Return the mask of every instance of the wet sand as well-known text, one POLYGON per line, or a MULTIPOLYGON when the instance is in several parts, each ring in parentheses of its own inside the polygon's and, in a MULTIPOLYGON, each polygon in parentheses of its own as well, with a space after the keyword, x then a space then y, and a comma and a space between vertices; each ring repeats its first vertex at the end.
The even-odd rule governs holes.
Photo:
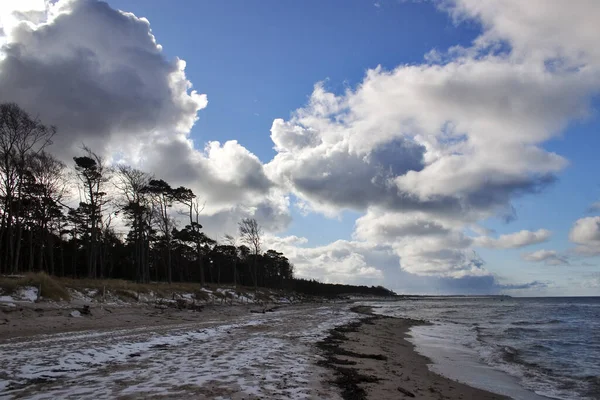
MULTIPOLYGON (((489 400, 506 399, 506 397, 478 389, 446 378, 429 371, 427 366, 431 361, 416 352, 413 345, 406 339, 410 327, 424 322, 379 316, 371 316, 358 322, 333 329, 330 336, 318 345, 326 353, 326 360, 320 363, 336 373, 332 382, 341 388, 344 399, 371 399, 376 400, 414 398, 428 400, 453 399, 468 399, 489 400)), ((359 308, 358 312, 369 313, 368 308, 359 308)))

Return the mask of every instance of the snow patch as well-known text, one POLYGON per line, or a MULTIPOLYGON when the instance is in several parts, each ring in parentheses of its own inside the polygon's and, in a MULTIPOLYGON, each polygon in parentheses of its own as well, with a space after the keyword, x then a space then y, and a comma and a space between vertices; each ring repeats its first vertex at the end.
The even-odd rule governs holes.
POLYGON ((38 297, 38 289, 35 287, 28 286, 19 288, 13 293, 9 296, 6 295, 0 296, 0 302, 6 303, 19 302, 33 302, 37 301, 38 297))
POLYGON ((40 336, 27 339, 26 344, 13 341, 0 345, 0 352, 3 356, 3 372, 0 376, 0 391, 9 396, 19 397, 27 385, 27 397, 38 399, 69 398, 92 399, 98 398, 172 396, 183 398, 229 398, 235 394, 242 394, 247 398, 292 399, 326 398, 340 399, 321 379, 320 374, 327 373, 316 364, 319 359, 313 347, 315 341, 326 336, 327 330, 359 318, 345 306, 314 308, 309 307, 287 308, 271 313, 240 316, 224 324, 214 321, 197 322, 158 328, 149 327, 103 332, 94 331, 40 336))

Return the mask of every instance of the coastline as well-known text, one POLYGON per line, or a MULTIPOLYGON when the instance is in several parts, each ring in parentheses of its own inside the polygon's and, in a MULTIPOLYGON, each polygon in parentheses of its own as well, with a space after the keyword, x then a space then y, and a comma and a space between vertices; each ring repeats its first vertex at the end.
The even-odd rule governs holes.
POLYGON ((27 397, 41 391, 67 397, 77 392, 80 398, 120 397, 138 398, 150 395, 154 398, 172 398, 174 394, 213 398, 219 395, 234 399, 287 398, 368 399, 473 399, 492 400, 508 398, 448 379, 429 370, 430 360, 419 354, 406 338, 411 327, 426 322, 371 314, 371 307, 343 303, 286 305, 265 314, 256 305, 234 306, 206 306, 201 312, 147 307, 93 307, 91 316, 69 318, 69 308, 40 310, 40 304, 18 307, 5 315, 11 321, 0 328, 0 356, 9 364, 4 377, 4 387, 0 386, 0 397, 27 397), (22 376, 24 368, 29 372, 22 376))
POLYGON ((331 382, 342 389, 342 396, 345 400, 417 398, 427 400, 435 400, 444 399, 448 400, 469 399, 494 400, 509 399, 507 397, 469 386, 434 373, 427 368, 431 360, 417 353, 414 345, 407 340, 409 329, 413 326, 427 323, 422 321, 389 317, 373 314, 368 306, 353 307, 354 312, 366 315, 363 319, 331 330, 330 335, 317 345, 324 353, 325 358, 320 364, 330 369, 335 374, 331 382))

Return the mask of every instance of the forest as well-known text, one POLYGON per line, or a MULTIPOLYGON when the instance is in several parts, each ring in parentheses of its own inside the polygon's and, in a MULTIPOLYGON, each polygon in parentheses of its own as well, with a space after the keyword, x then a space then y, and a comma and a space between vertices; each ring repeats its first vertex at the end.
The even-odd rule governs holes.
POLYGON ((109 165, 103 157, 85 145, 69 166, 50 153, 53 138, 57 133, 56 127, 47 126, 14 103, 0 104, 0 274, 10 275, 42 271, 54 276, 80 278, 116 278, 145 283, 162 281, 225 284, 286 289, 314 295, 336 295, 354 293, 389 296, 395 294, 382 287, 325 284, 313 280, 295 279, 293 266, 285 255, 273 249, 263 249, 263 231, 256 219, 246 218, 239 221, 238 232, 227 235, 219 241, 205 235, 201 222, 204 205, 200 196, 187 187, 173 187, 167 182, 146 172, 127 165, 109 165))

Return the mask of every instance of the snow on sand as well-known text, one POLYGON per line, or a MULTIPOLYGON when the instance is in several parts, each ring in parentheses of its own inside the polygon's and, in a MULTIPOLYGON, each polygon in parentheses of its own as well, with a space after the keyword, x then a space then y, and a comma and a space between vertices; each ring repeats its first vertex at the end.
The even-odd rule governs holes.
POLYGON ((203 320, 203 315, 199 312, 197 322, 158 327, 149 326, 127 330, 91 331, 34 336, 0 343, 0 398, 12 398, 53 399, 57 398, 98 399, 120 397, 219 398, 244 399, 267 398, 292 399, 323 398, 334 399, 339 397, 336 391, 324 382, 327 371, 316 365, 319 358, 312 347, 313 343, 324 337, 328 329, 357 319, 357 315, 349 311, 347 305, 330 305, 322 307, 308 306, 287 307, 271 313, 234 316, 225 322, 221 320, 203 320))

